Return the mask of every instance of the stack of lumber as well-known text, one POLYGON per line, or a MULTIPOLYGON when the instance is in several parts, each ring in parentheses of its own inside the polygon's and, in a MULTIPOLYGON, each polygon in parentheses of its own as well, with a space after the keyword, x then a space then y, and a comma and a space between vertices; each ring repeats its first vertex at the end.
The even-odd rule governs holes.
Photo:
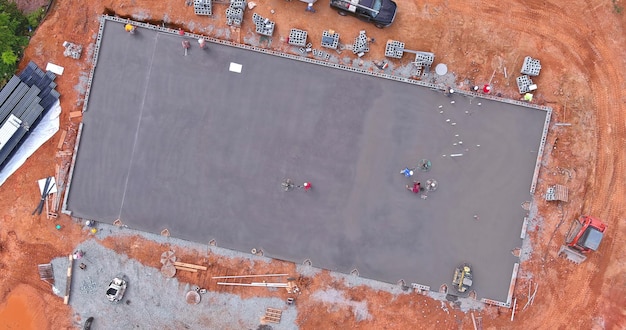
POLYGON ((187 263, 177 261, 173 263, 175 264, 174 265, 177 270, 182 270, 192 272, 196 272, 199 270, 207 271, 207 267, 199 265, 187 263))

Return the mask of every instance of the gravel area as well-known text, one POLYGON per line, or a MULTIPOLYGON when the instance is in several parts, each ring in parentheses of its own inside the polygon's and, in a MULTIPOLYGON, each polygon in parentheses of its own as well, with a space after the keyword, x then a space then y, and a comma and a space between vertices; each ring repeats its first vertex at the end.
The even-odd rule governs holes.
MULTIPOLYGON (((84 320, 91 316, 95 317, 93 329, 162 329, 164 324, 173 329, 256 329, 267 307, 283 309, 281 324, 272 324, 272 329, 296 329, 297 310, 286 305, 285 301, 277 298, 262 298, 242 299, 234 294, 210 292, 201 295, 201 302, 196 305, 186 304, 185 293, 193 289, 189 284, 179 283, 177 279, 164 277, 158 269, 147 267, 134 260, 103 247, 95 240, 89 240, 76 247, 86 253, 82 258, 74 262, 74 266, 70 304, 77 315, 77 320, 84 320), (123 275, 127 281, 128 286, 122 302, 110 303, 107 299, 105 293, 110 282, 114 277, 123 275), (83 271, 77 266, 83 262, 87 267, 83 271)), ((69 261, 67 257, 59 257, 52 261, 55 279, 57 295, 63 297, 65 293, 67 267, 69 261)))
POLYGON ((346 298, 343 293, 331 288, 331 289, 320 291, 316 291, 311 297, 312 299, 320 301, 326 304, 328 308, 328 312, 331 313, 335 312, 343 307, 348 307, 354 315, 356 321, 358 322, 371 319, 372 317, 368 309, 368 305, 367 301, 356 301, 346 298))

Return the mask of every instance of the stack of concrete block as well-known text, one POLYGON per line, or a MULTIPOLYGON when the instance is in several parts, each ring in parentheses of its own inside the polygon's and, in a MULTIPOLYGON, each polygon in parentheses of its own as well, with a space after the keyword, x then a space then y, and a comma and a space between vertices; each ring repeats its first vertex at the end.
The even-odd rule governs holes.
POLYGON ((256 14, 258 13, 254 13, 253 16, 253 22, 255 23, 256 27, 256 33, 266 36, 272 36, 275 27, 275 23, 271 21, 267 18, 261 17, 263 16, 256 14))
POLYGON ((339 34, 333 31, 331 32, 326 30, 324 31, 323 32, 322 39, 321 43, 322 47, 333 49, 337 49, 339 42, 339 34))
POLYGON ((521 70, 521 74, 522 74, 530 76, 538 76, 540 72, 541 68, 541 65, 539 60, 538 59, 534 59, 529 56, 526 56, 524 60, 523 65, 521 70))
POLYGON ((364 53, 369 52, 369 43, 365 31, 361 30, 359 34, 355 39, 352 50, 354 54, 358 54, 360 58, 364 53))
POLYGON ((320 50, 313 49, 312 51, 314 56, 320 57, 321 58, 325 60, 329 60, 330 58, 330 54, 324 51, 320 50))
POLYGON ((293 28, 290 31, 288 42, 291 45, 304 47, 306 44, 307 37, 307 33, 306 31, 293 28))
POLYGON ((212 14, 212 0, 194 0, 194 13, 197 15, 211 16, 212 14))
POLYGON ((64 53, 63 53, 65 57, 70 57, 74 59, 78 59, 81 57, 82 51, 82 46, 69 42, 65 41, 63 44, 64 49, 65 47, 64 53))
POLYGON ((227 24, 230 26, 235 26, 240 27, 243 20, 244 10, 247 3, 243 0, 231 0, 230 4, 226 11, 227 24))
POLYGON ((434 54, 429 52, 425 52, 417 51, 419 52, 415 52, 415 59, 414 63, 426 67, 430 67, 434 61, 434 54))
POLYGON ((528 75, 523 75, 518 77, 517 76, 516 80, 518 88, 520 94, 524 94, 536 89, 536 87, 533 83, 531 79, 528 75))
POLYGON ((404 51, 405 43, 398 41, 392 40, 388 40, 386 46, 385 51, 385 55, 386 57, 395 58, 402 58, 404 51))

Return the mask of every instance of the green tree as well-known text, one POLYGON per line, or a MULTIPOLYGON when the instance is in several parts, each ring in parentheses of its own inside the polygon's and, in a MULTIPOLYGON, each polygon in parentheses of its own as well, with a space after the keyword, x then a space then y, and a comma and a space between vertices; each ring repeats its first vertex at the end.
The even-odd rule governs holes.
POLYGON ((9 0, 0 0, 0 86, 4 86, 7 80, 13 75, 16 70, 18 60, 23 53, 23 49, 28 43, 28 18, 20 12, 15 3, 9 0))

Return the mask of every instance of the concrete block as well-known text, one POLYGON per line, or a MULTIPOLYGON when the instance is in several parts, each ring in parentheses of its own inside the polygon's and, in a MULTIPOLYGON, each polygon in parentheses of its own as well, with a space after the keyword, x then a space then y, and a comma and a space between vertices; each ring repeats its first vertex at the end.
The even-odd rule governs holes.
POLYGON ((388 57, 395 58, 399 58, 403 57, 405 44, 403 42, 392 40, 388 40, 386 45, 385 52, 385 56, 388 57))
POLYGON ((528 75, 523 75, 516 78, 516 81, 518 88, 520 94, 524 94, 530 91, 530 86, 534 84, 533 83, 531 79, 528 75))
POLYGON ((530 56, 526 56, 523 63, 521 71, 521 75, 522 74, 530 76, 538 76, 540 72, 541 68, 541 65, 539 60, 531 58, 530 56))
POLYGON ((337 49, 339 42, 339 34, 335 32, 335 33, 331 34, 329 31, 325 30, 326 31, 323 31, 322 39, 321 43, 322 47, 333 49, 337 49))
POLYGON ((430 67, 434 61, 434 54, 429 52, 416 52, 415 62, 417 62, 421 63, 421 65, 425 66, 430 67))
POLYGON ((212 14, 212 0, 194 0, 194 12, 196 15, 211 16, 212 14))
POLYGON ((356 37, 353 45, 353 49, 352 50, 354 54, 369 52, 369 45, 367 37, 365 33, 365 31, 360 31, 359 35, 356 37))
POLYGON ((253 16, 253 22, 255 23, 256 27, 256 28, 255 32, 262 35, 268 36, 272 36, 274 31, 275 25, 275 23, 271 21, 267 18, 261 17, 263 16, 256 14, 258 13, 254 13, 253 16))
POLYGON ((295 28, 290 30, 289 39, 289 44, 296 46, 302 46, 302 47, 306 46, 307 34, 307 32, 302 30, 296 29, 295 28))

